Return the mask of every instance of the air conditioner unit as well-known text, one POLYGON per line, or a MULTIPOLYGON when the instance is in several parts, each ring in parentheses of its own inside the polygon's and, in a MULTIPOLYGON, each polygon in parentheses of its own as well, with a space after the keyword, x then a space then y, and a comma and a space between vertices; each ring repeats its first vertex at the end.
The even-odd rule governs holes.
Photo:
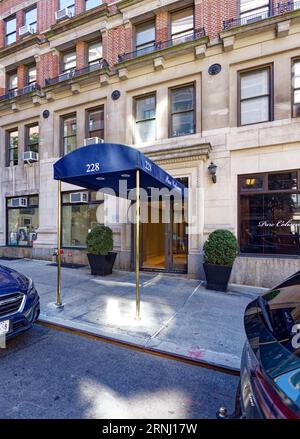
POLYGON ((25 151, 24 154, 24 161, 27 162, 37 162, 39 158, 39 154, 33 151, 25 151))
POLYGON ((73 17, 72 16, 72 11, 67 7, 65 8, 64 8, 55 12, 55 16, 57 21, 58 21, 73 17))
POLYGON ((97 137, 92 137, 90 138, 85 138, 84 141, 84 146, 86 146, 96 144, 104 143, 104 139, 97 137))
POLYGON ((70 193, 70 203, 88 203, 88 193, 84 192, 73 192, 75 193, 70 193))
POLYGON ((26 36, 34 33, 34 29, 28 24, 26 24, 19 28, 19 36, 26 36))
POLYGON ((27 198, 21 197, 17 197, 19 198, 12 198, 8 200, 8 206, 11 207, 27 207, 27 198))

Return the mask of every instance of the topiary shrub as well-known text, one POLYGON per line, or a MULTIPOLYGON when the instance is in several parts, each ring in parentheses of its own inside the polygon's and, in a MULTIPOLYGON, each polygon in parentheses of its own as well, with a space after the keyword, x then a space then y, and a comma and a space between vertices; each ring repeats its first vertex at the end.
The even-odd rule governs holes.
POLYGON ((99 224, 88 233, 86 241, 87 245, 87 251, 92 254, 105 256, 106 255, 113 250, 113 235, 112 231, 109 227, 99 224))
POLYGON ((204 245, 204 257, 205 263, 217 265, 232 266, 236 257, 237 253, 237 242, 236 238, 233 233, 228 230, 219 229, 212 232, 209 236, 207 240, 204 245))

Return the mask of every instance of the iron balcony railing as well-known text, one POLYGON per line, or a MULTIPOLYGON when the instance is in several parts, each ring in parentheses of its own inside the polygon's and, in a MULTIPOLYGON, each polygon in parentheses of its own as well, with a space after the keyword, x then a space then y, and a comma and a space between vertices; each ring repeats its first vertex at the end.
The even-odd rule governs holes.
POLYGON ((95 71, 105 68, 109 67, 109 65, 105 59, 100 59, 99 62, 92 64, 80 69, 73 69, 67 72, 63 73, 56 77, 46 79, 45 82, 46 86, 51 85, 52 85, 65 81, 70 80, 89 73, 95 71))
POLYGON ((12 90, 5 94, 1 96, 0 97, 0 101, 12 99, 17 97, 22 96, 41 89, 39 85, 36 83, 34 83, 26 86, 20 89, 12 90))
POLYGON ((133 59, 137 57, 156 52, 157 51, 175 46, 179 44, 188 42, 189 41, 193 41, 206 36, 204 27, 199 29, 195 30, 188 34, 183 36, 160 42, 155 42, 144 48, 135 50, 135 51, 118 55, 118 63, 133 59))
POLYGON ((272 17, 279 16, 284 13, 291 12, 295 10, 300 9, 300 1, 295 1, 292 0, 284 2, 278 4, 274 7, 270 7, 268 10, 258 13, 250 15, 245 15, 242 17, 233 18, 223 21, 223 30, 229 30, 233 28, 249 24, 260 21, 272 17))

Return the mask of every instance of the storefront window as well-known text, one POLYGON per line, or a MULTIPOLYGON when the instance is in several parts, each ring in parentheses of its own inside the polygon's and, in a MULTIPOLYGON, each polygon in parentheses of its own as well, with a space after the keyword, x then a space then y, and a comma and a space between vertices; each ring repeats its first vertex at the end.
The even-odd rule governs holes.
POLYGON ((27 196, 23 197, 7 198, 7 246, 19 246, 32 247, 34 242, 37 238, 37 231, 39 224, 38 196, 27 196))
POLYGON ((102 202, 97 195, 97 193, 80 192, 64 193, 62 199, 62 246, 67 248, 71 247, 80 248, 86 248, 86 237, 89 230, 90 230, 98 224, 97 217, 97 210, 102 202))
MULTIPOLYGON (((299 180, 299 171, 288 171, 279 173, 259 174, 263 183, 262 187, 253 185, 252 189, 244 190, 244 184, 246 179, 251 180, 251 176, 241 176, 239 179, 240 195, 240 237, 240 253, 270 254, 285 255, 300 255, 300 203, 299 180)), ((252 180, 256 180, 258 176, 252 176, 252 180)))

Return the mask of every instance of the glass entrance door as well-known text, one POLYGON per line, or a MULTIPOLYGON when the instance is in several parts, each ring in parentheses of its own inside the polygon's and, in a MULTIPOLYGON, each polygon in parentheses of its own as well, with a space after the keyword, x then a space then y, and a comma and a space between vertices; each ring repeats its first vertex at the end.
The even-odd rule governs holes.
POLYGON ((166 255, 166 224, 163 223, 162 218, 164 203, 161 201, 150 206, 148 202, 148 215, 149 223, 142 223, 142 238, 141 242, 142 246, 141 257, 141 268, 146 269, 166 270, 167 266, 166 255), (152 216, 158 219, 158 222, 151 222, 151 209, 152 211, 152 216))
POLYGON ((182 204, 174 202, 167 203, 161 201, 150 205, 148 202, 148 223, 143 223, 141 229, 141 268, 147 270, 187 273, 188 246, 188 237, 186 232, 187 226, 184 220, 184 213, 182 204), (167 215, 166 208, 170 209, 169 215, 167 215), (157 222, 150 221, 155 217, 157 222), (166 218, 170 218, 170 221, 166 221, 166 218))

